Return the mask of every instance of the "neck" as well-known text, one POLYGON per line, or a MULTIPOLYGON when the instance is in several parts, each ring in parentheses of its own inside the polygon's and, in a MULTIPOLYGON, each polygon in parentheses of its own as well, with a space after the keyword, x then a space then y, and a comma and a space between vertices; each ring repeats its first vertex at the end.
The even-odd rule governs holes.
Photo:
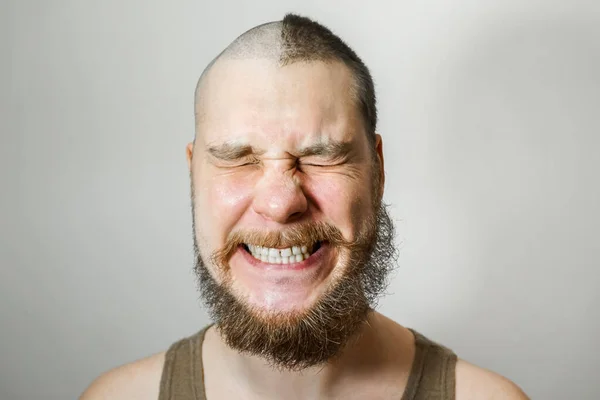
POLYGON ((292 394, 298 398, 346 398, 345 393, 351 392, 352 387, 367 387, 376 382, 381 383, 382 377, 389 376, 396 382, 403 382, 403 377, 408 378, 414 354, 414 339, 409 331, 378 313, 371 312, 357 334, 352 338, 335 359, 324 364, 299 371, 278 370, 269 365, 265 360, 259 357, 240 353, 228 347, 213 327, 208 331, 205 341, 205 360, 218 370, 220 376, 227 376, 227 382, 235 382, 241 393, 254 393, 261 398, 281 398, 281 393, 292 394))

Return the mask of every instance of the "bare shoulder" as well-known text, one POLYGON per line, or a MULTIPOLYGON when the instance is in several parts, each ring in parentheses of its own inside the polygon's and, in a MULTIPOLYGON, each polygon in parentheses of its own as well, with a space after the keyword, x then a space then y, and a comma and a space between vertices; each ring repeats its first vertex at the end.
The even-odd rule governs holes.
POLYGON ((165 357, 165 351, 145 358, 113 369, 106 372, 93 381, 91 384, 81 396, 79 400, 101 400, 108 399, 115 400, 126 399, 130 400, 143 399, 158 399, 160 381, 165 357))
POLYGON ((459 359, 456 365, 456 400, 479 400, 483 399, 490 400, 528 400, 529 398, 517 385, 508 379, 498 374, 459 359))

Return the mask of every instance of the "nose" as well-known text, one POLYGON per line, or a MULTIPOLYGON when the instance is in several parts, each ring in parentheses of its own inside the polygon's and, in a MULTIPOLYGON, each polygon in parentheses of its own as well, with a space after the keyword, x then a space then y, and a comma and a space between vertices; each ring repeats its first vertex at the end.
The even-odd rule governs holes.
POLYGON ((252 207, 255 212, 264 218, 282 224, 291 222, 297 220, 303 216, 308 208, 308 202, 297 177, 293 176, 293 171, 272 171, 264 175, 255 187, 255 194, 252 207))

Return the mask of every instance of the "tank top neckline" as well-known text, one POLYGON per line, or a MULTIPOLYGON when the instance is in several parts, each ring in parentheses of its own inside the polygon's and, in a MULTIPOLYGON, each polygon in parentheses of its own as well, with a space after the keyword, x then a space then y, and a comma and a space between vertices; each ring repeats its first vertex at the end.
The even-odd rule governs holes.
MULTIPOLYGON (((419 388, 419 383, 423 375, 425 361, 427 357, 428 347, 434 343, 418 332, 411 328, 407 328, 414 335, 415 352, 406 386, 400 400, 414 400, 419 388)), ((209 324, 202 329, 197 335, 197 339, 195 349, 195 360, 192 360, 192 373, 195 377, 196 385, 194 385, 195 396, 195 400, 206 400, 205 389, 203 351, 203 346, 206 333, 214 324, 209 324)))

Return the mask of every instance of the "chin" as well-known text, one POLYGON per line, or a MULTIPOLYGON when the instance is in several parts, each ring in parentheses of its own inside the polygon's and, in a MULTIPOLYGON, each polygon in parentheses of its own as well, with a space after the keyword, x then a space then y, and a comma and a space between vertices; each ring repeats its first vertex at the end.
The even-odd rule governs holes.
POLYGON ((277 315, 282 316, 299 316, 311 309, 328 290, 333 283, 336 270, 341 267, 339 263, 338 250, 326 243, 322 243, 312 251, 307 252, 304 257, 296 261, 285 263, 276 263, 257 257, 257 252, 249 249, 245 246, 239 246, 229 261, 229 270, 230 288, 233 293, 242 303, 246 304, 257 317, 271 318, 277 315))

